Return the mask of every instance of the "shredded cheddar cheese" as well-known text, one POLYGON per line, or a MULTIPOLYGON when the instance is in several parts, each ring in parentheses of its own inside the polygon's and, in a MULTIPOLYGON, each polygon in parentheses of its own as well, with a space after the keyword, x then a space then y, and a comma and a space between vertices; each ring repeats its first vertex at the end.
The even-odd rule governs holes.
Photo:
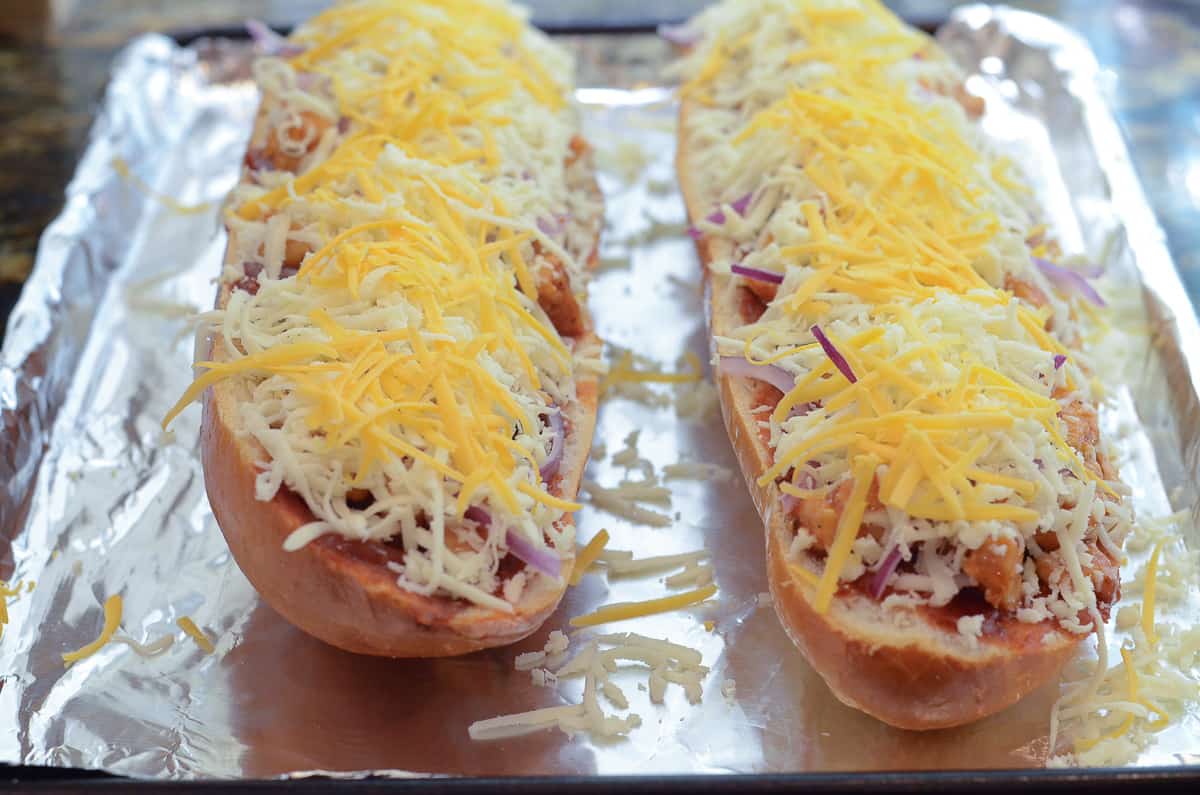
POLYGON ((572 618, 569 623, 575 627, 586 627, 672 611, 701 602, 715 595, 717 591, 717 585, 710 585, 694 590, 655 599, 646 600, 641 602, 615 603, 605 605, 589 614, 572 618))
POLYGON ((1163 538, 1156 543, 1146 567, 1143 595, 1142 618, 1142 628, 1146 641, 1152 648, 1158 644, 1158 638, 1154 622, 1154 616, 1156 595, 1157 573, 1160 556, 1167 539, 1163 538))
POLYGON ((887 578, 920 602, 944 605, 963 587, 984 587, 965 571, 964 560, 1016 546, 1020 558, 1045 558, 1042 576, 1054 581, 1043 590, 1034 567, 1005 571, 1022 597, 1017 613, 1023 621, 1057 620, 1080 635, 1090 630, 1077 616, 1098 603, 1091 573, 1100 562, 1099 534, 1119 545, 1132 518, 1096 438, 1090 359, 1076 349, 1093 314, 1049 281, 1035 261, 1060 256, 1018 167, 975 124, 979 101, 965 92, 962 75, 924 34, 907 26, 876 0, 730 0, 711 7, 688 24, 699 40, 675 69, 682 79, 684 160, 704 206, 715 211, 692 218, 731 305, 743 306, 735 290, 764 285, 746 273, 780 274, 783 283, 766 285, 761 316, 713 319, 717 354, 782 371, 794 382, 764 421, 773 458, 757 481, 793 499, 795 524, 808 538, 825 507, 836 512, 813 604, 825 612, 840 582, 858 580, 896 547, 910 565, 887 578), (1034 538, 1056 535, 1056 550, 1041 550, 1034 538))
POLYGON ((283 487, 301 496, 316 519, 289 536, 284 549, 295 550, 327 533, 366 543, 396 539, 405 555, 394 567, 400 587, 420 593, 451 595, 507 613, 522 588, 503 589, 498 571, 514 533, 533 546, 561 552, 573 545, 573 528, 560 519, 579 505, 556 494, 553 475, 541 475, 553 450, 562 448, 554 420, 573 402, 576 365, 595 356, 583 338, 561 335, 541 304, 543 287, 554 285, 560 303, 583 302, 582 265, 593 245, 601 210, 577 144, 570 59, 503 0, 428 2, 360 0, 336 5, 297 29, 291 38, 299 54, 260 59, 254 69, 265 99, 247 158, 248 175, 232 194, 226 221, 231 236, 225 306, 210 316, 222 356, 196 363, 202 372, 165 419, 167 423, 211 386, 233 384, 240 397, 234 422, 265 451, 255 496, 268 501, 283 487))
POLYGON ((7 582, 0 581, 0 639, 2 639, 5 628, 9 622, 9 616, 8 607, 10 598, 15 599, 19 597, 22 592, 29 592, 33 590, 35 584, 34 581, 18 581, 10 587, 7 582))
POLYGON ((609 532, 605 529, 601 529, 583 549, 579 551, 576 557, 574 566, 569 578, 569 585, 578 586, 583 576, 601 555, 609 540, 609 532))
POLYGON ((62 654, 63 663, 69 668, 73 663, 90 657, 106 645, 113 637, 120 625, 123 611, 123 600, 119 594, 114 594, 105 601, 103 609, 104 623, 100 634, 98 638, 75 651, 62 654))
POLYGON ((188 616, 184 616, 177 619, 176 624, 186 634, 192 638, 196 644, 204 653, 209 654, 213 653, 215 648, 212 642, 206 633, 188 616))

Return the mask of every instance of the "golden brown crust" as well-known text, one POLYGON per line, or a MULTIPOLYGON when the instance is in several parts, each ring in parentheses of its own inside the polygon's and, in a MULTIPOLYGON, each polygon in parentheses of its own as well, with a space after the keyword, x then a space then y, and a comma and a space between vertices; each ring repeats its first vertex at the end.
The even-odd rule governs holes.
MULTIPOLYGON (((214 514, 236 561, 263 599, 293 624, 325 642, 351 652, 392 657, 428 657, 457 655, 516 642, 534 632, 552 613, 563 596, 574 559, 573 550, 563 558, 562 578, 556 583, 541 575, 530 579, 511 615, 447 597, 419 595, 397 587, 395 574, 382 565, 348 553, 344 544, 313 542, 294 552, 283 551, 283 541, 297 528, 315 518, 301 498, 283 487, 269 503, 255 498, 256 462, 268 455, 249 435, 239 432, 237 403, 247 397, 244 387, 232 379, 211 387, 203 396, 201 450, 207 492, 214 514)), ((576 379, 576 402, 562 407, 569 430, 556 492, 568 500, 576 495, 591 446, 598 404, 598 378, 581 372, 576 379)), ((585 308, 580 312, 576 348, 598 346, 585 308)), ((214 334, 206 359, 221 361, 227 358, 223 340, 214 334)), ((225 306, 232 287, 226 283, 218 293, 216 305, 225 306)), ((255 131, 265 123, 265 115, 260 108, 255 131)), ((588 264, 596 262, 597 247, 593 247, 588 264)), ((600 195, 595 181, 588 189, 600 195)), ((560 521, 574 523, 569 513, 560 521)), ((573 145, 571 157, 581 156, 573 145)), ((231 264, 231 245, 225 263, 231 264)))
MULTIPOLYGON (((749 382, 715 372, 722 414, 743 475, 765 528, 769 585, 776 611, 789 636, 841 702, 904 729, 936 729, 965 724, 1002 710, 1054 677, 1082 639, 1048 622, 1024 625, 1009 614, 989 623, 976 645, 954 629, 950 608, 894 608, 885 612, 879 602, 847 587, 839 589, 828 612, 818 613, 813 605, 814 589, 790 570, 788 555, 792 537, 777 485, 758 486, 757 477, 771 465, 771 452, 758 430, 753 387, 749 382)), ((697 244, 705 279, 705 310, 711 337, 743 324, 744 289, 734 277, 710 273, 711 241, 702 237, 697 244)), ((709 212, 689 164, 685 134, 688 103, 681 107, 676 167, 689 217, 695 221, 709 212)), ((820 564, 811 558, 800 564, 819 572, 820 564)))

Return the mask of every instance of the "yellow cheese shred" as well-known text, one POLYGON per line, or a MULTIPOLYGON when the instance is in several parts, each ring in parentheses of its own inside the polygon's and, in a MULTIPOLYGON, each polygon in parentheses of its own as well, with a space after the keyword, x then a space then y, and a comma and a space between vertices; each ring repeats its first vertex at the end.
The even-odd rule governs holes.
POLYGON ((1167 539, 1163 538, 1156 543, 1146 567, 1142 614, 1141 618, 1143 631, 1148 644, 1153 648, 1157 645, 1158 641, 1154 618, 1156 595, 1156 582, 1158 565, 1163 548, 1167 539))
POLYGON ((688 357, 688 361, 692 368, 692 372, 670 373, 647 369, 638 370, 635 366, 632 352, 626 351, 610 369, 601 382, 600 389, 601 395, 614 384, 623 383, 653 383, 670 384, 699 382, 703 377, 699 361, 693 354, 688 357))
POLYGON ((568 581, 571 586, 578 586, 587 571, 599 557, 610 539, 607 529, 601 529, 577 555, 573 568, 568 581))
POLYGON ((204 653, 209 654, 213 653, 215 647, 205 632, 188 616, 184 616, 177 619, 176 624, 181 629, 194 640, 197 645, 204 653))
POLYGON ((110 641, 120 625, 123 609, 123 600, 119 594, 114 594, 107 599, 104 605, 104 625, 98 638, 90 643, 75 651, 62 654, 63 663, 68 667, 73 663, 91 656, 101 649, 110 641))
POLYGON ((875 471, 878 466, 878 459, 872 456, 862 456, 855 461, 853 467, 854 486, 839 519, 834 542, 828 554, 826 565, 816 592, 814 606, 818 613, 827 612, 843 569, 859 530, 865 510, 868 491, 873 480, 875 471))
POLYGON ((571 627, 585 627, 630 619, 677 610, 704 601, 717 593, 716 584, 666 597, 638 602, 614 603, 600 607, 592 613, 570 619, 571 627))
POLYGON ((130 184, 139 192, 159 203, 176 213, 184 215, 203 213, 213 208, 213 202, 206 202, 195 205, 182 204, 168 195, 158 192, 134 173, 125 159, 120 157, 114 157, 111 162, 111 166, 116 174, 122 179, 130 184))

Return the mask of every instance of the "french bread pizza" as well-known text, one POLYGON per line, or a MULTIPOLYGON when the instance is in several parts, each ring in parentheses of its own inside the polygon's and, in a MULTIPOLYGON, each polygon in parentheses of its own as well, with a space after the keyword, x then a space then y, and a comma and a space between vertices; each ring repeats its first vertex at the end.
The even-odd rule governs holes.
POLYGON ((1103 300, 1081 272, 1064 259, 1021 170, 981 129, 984 102, 965 88, 963 75, 925 34, 909 28, 874 0, 725 0, 670 33, 685 50, 675 68, 682 82, 677 168, 706 278, 706 305, 724 421, 766 532, 769 585, 778 615, 796 645, 841 701, 898 728, 931 729, 968 723, 1005 708, 1051 679, 1119 599, 1121 545, 1132 518, 1117 471, 1100 443, 1094 366, 1085 343, 1103 300))
POLYGON ((591 443, 596 411, 599 350, 584 295, 584 271, 595 259, 603 205, 571 100, 573 62, 504 0, 362 0, 337 4, 281 39, 260 26, 251 30, 265 51, 253 67, 262 98, 239 181, 225 211, 228 245, 205 349, 198 351, 197 376, 166 421, 195 399, 203 400, 201 444, 205 481, 212 508, 236 561, 266 602, 303 631, 351 652, 398 657, 455 655, 512 642, 534 632, 560 602, 574 556, 573 502, 591 443))

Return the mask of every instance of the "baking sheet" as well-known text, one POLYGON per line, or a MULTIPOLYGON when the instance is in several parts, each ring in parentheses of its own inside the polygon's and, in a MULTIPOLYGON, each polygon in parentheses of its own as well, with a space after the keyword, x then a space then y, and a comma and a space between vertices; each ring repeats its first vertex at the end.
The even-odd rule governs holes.
MULTIPOLYGON (((614 546, 646 555, 709 549, 720 589, 717 599, 698 608, 613 626, 697 647, 710 669, 699 706, 672 685, 662 706, 649 704, 636 669, 617 675, 644 724, 627 739, 593 742, 552 730, 506 741, 472 743, 466 727, 479 718, 579 700, 578 679, 546 690, 512 668, 516 654, 541 648, 549 631, 603 603, 665 595, 662 577, 612 580, 590 573, 539 633, 514 647, 443 661, 390 661, 352 656, 310 640, 263 605, 231 559, 208 508, 195 444, 200 411, 190 408, 165 435, 158 422, 189 381, 193 347, 191 315, 210 307, 223 244, 217 205, 234 182, 257 98, 247 78, 248 47, 235 41, 181 48, 163 37, 147 36, 132 42, 115 65, 109 92, 61 216, 46 232, 33 276, 12 319, 0 366, 0 468, 9 486, 0 497, 0 527, 8 547, 0 579, 35 583, 8 602, 9 622, 0 641, 0 722, 17 729, 0 737, 0 762, 94 768, 150 778, 265 777, 319 770, 482 775, 1040 767, 1056 683, 997 716, 963 729, 920 734, 895 731, 838 703, 787 640, 771 610, 757 599, 766 589, 761 528, 739 480, 667 481, 672 493, 669 527, 649 529, 588 506, 578 516, 582 540, 607 527, 614 546), (68 669, 60 656, 98 636, 104 599, 116 592, 125 598, 123 633, 142 643, 173 635, 171 648, 150 659, 117 642, 68 669), (216 653, 205 654, 175 626, 186 614, 215 639, 216 653), (737 683, 733 699, 721 694, 728 679, 737 683)), ((1104 431, 1117 442, 1140 514, 1154 516, 1196 506, 1200 415, 1196 380, 1200 341, 1194 314, 1134 175, 1119 133, 1097 90, 1095 61, 1080 40, 1035 14, 975 6, 960 10, 939 35, 943 43, 975 76, 970 87, 988 95, 990 129, 1024 153, 1067 249, 1105 257, 1126 322, 1152 332, 1130 336, 1125 369, 1105 377, 1115 388, 1104 431)), ((609 222, 590 299, 601 337, 671 371, 684 370, 683 353, 706 357, 698 268, 673 177, 674 108, 669 90, 653 83, 668 49, 650 36, 571 38, 583 61, 579 97, 588 136, 598 148, 609 222)), ((640 430, 638 450, 658 468, 682 461, 707 461, 735 470, 718 416, 680 417, 676 409, 615 397, 603 401, 597 437, 608 453, 589 467, 587 478, 610 487, 627 474, 610 460, 631 430, 640 430)), ((1200 724, 1194 712, 1178 720, 1137 763, 1196 762, 1200 724)), ((651 388, 669 399, 694 384, 651 388)))

